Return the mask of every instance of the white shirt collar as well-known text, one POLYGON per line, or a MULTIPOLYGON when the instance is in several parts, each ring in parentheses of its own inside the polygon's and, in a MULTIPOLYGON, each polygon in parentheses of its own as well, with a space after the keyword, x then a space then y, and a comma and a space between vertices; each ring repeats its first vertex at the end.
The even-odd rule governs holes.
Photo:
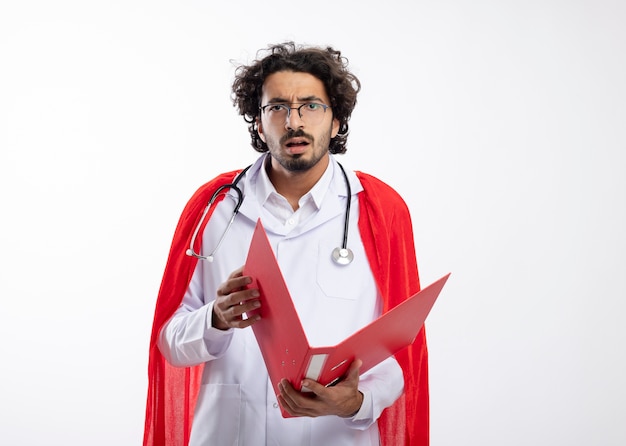
MULTIPOLYGON (((323 200, 330 187, 335 167, 333 162, 329 162, 327 167, 322 176, 309 192, 300 198, 298 207, 302 207, 311 200, 312 200, 316 210, 320 209, 323 200)), ((264 166, 269 155, 266 155, 258 171, 258 175, 256 181, 256 196, 259 203, 263 206, 270 200, 275 202, 274 196, 280 196, 271 182, 264 166)))

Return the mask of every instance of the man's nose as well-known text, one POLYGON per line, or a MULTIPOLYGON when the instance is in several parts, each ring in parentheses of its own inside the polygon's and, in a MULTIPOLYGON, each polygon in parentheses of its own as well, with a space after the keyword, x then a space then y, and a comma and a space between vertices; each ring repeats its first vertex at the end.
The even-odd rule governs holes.
POLYGON ((299 112, 299 109, 294 107, 290 109, 290 111, 287 116, 285 122, 285 127, 287 130, 292 129, 298 129, 304 126, 304 122, 303 122, 299 112))

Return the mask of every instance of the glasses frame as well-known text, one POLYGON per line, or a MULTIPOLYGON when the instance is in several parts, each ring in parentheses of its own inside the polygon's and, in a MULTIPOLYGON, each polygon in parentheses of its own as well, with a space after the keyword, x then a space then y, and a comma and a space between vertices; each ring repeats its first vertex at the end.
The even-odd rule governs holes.
POLYGON ((328 105, 319 102, 311 101, 307 101, 309 102, 286 104, 288 103, 270 103, 259 107, 263 115, 266 115, 266 108, 274 106, 282 106, 287 109, 287 116, 285 117, 285 121, 290 119, 291 114, 291 110, 297 110, 299 118, 304 121, 305 120, 302 115, 302 108, 308 105, 314 104, 322 107, 324 115, 325 115, 327 109, 330 108, 332 109, 332 106, 328 105), (290 106, 295 104, 301 104, 297 107, 292 107, 290 106))

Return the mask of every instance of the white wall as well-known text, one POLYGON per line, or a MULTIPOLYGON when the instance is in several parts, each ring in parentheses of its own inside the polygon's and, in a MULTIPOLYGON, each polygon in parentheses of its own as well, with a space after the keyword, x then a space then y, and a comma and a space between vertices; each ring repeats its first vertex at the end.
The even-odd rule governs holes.
POLYGON ((428 320, 431 367, 432 445, 626 445, 625 329, 623 325, 626 257, 626 61, 626 5, 620 1, 409 1, 225 2, 128 0, 92 2, 3 1, 0 7, 0 274, 0 442, 7 445, 140 445, 146 389, 147 348, 154 302, 174 226, 184 203, 196 187, 222 170, 241 167, 255 158, 244 124, 230 104, 231 59, 247 63, 265 44, 287 40, 335 46, 347 56, 364 85, 354 117, 346 164, 384 179, 404 195, 413 213, 422 281, 427 284, 449 270, 454 274, 428 320))

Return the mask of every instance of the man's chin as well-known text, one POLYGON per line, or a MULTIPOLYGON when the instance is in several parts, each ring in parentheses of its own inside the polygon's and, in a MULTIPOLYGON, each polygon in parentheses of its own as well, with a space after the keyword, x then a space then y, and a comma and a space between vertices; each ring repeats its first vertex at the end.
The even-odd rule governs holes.
POLYGON ((302 172, 307 171, 316 166, 324 156, 315 156, 316 154, 310 151, 305 153, 298 153, 282 154, 279 156, 273 158, 286 170, 292 172, 302 172))
POLYGON ((313 163, 309 160, 305 159, 302 154, 296 154, 291 156, 291 158, 287 160, 283 166, 289 171, 296 172, 305 171, 313 167, 313 163))

